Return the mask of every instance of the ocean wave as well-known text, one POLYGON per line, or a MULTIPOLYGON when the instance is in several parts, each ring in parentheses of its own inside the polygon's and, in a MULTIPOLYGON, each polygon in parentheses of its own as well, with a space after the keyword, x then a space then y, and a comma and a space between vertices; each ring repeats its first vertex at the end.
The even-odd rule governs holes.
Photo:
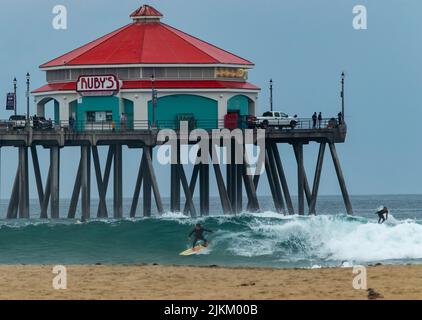
POLYGON ((180 213, 168 213, 160 217, 116 220, 112 219, 97 219, 82 223, 77 220, 59 220, 3 221, 0 225, 0 263, 152 263, 175 264, 208 264, 244 266, 293 267, 330 266, 389 261, 399 261, 409 263, 422 261, 422 224, 415 220, 398 220, 391 215, 387 223, 379 225, 375 219, 337 215, 305 216, 286 216, 271 212, 262 213, 246 213, 230 216, 221 215, 191 219, 180 213), (205 236, 212 241, 209 249, 202 255, 187 257, 179 257, 178 253, 191 245, 187 237, 194 225, 199 222, 215 232, 205 236))

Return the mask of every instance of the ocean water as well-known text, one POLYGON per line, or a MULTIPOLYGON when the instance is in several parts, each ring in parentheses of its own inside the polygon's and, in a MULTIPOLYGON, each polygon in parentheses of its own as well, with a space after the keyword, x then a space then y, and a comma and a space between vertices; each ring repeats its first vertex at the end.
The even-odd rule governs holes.
MULTIPOLYGON (((422 264, 422 196, 416 195, 400 196, 357 196, 351 197, 355 212, 353 217, 345 215, 341 197, 333 196, 320 197, 318 204, 318 216, 286 216, 275 213, 271 205, 271 199, 261 198, 261 203, 268 205, 259 213, 244 213, 234 216, 221 215, 218 198, 212 199, 211 216, 202 218, 192 219, 178 213, 168 213, 160 217, 115 220, 111 219, 93 220, 84 223, 74 220, 38 220, 39 211, 36 201, 31 201, 31 220, 0 221, 0 264, 136 264, 149 263, 185 265, 211 265, 288 268, 294 267, 305 268, 379 263, 392 264, 422 264), (212 244, 203 254, 180 258, 179 253, 190 246, 187 236, 197 221, 215 232, 207 235, 212 244), (383 225, 377 224, 377 216, 373 213, 381 205, 387 205, 391 211, 389 220, 383 225)), ((62 216, 66 216, 68 201, 62 201, 62 216)), ((1 214, 5 215, 7 204, 4 200, 0 205, 1 214)), ((129 200, 124 204, 124 211, 128 212, 131 204, 129 200)), ((96 213, 95 202, 92 211, 96 213)))

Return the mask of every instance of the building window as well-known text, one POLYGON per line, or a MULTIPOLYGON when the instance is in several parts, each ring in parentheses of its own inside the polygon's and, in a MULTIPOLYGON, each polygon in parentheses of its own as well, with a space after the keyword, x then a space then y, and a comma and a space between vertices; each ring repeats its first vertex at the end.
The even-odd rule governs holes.
POLYGON ((80 71, 77 69, 72 69, 70 70, 71 76, 71 80, 73 80, 73 81, 78 79, 80 74, 80 71))
POLYGON ((214 68, 203 68, 203 79, 211 79, 215 78, 215 73, 214 68))
POLYGON ((112 111, 89 111, 86 113, 87 117, 87 122, 90 123, 95 123, 112 122, 113 120, 113 116, 112 111))
POLYGON ((144 79, 148 79, 152 77, 154 74, 154 68, 143 68, 142 73, 142 75, 144 79))
POLYGON ((191 70, 191 74, 190 78, 193 79, 203 79, 203 72, 202 68, 192 68, 191 70))
POLYGON ((178 79, 178 68, 166 68, 166 78, 169 79, 178 79))
POLYGON ((119 68, 121 69, 117 69, 117 77, 120 79, 125 80, 129 79, 129 69, 127 68, 119 68))
POLYGON ((191 67, 146 67, 144 68, 135 67, 131 68, 112 68, 74 69, 46 71, 47 83, 69 81, 76 81, 80 76, 103 75, 114 75, 123 80, 137 80, 142 79, 149 80, 154 75, 156 79, 183 80, 188 80, 192 79, 197 80, 204 80, 221 79, 237 81, 246 81, 248 78, 248 72, 246 69, 238 68, 221 68, 205 67, 201 68, 191 67))
POLYGON ((129 73, 129 79, 140 79, 141 77, 141 68, 130 68, 128 69, 129 73))
POLYGON ((179 68, 179 79, 189 79, 190 77, 190 69, 188 68, 179 68))

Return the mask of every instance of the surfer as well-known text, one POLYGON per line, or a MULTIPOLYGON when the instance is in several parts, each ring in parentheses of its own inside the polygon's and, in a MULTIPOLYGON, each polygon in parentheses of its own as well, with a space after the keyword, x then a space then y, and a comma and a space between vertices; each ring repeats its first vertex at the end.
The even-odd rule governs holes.
POLYGON ((387 207, 385 206, 381 207, 380 207, 378 211, 376 213, 379 217, 378 223, 381 224, 385 222, 388 218, 389 211, 387 207))
POLYGON ((194 233, 193 249, 194 248, 195 248, 197 242, 201 240, 202 241, 204 242, 204 246, 207 247, 208 245, 208 240, 205 239, 203 233, 206 232, 213 233, 213 231, 206 229, 201 226, 202 225, 198 223, 189 235, 189 240, 194 233))

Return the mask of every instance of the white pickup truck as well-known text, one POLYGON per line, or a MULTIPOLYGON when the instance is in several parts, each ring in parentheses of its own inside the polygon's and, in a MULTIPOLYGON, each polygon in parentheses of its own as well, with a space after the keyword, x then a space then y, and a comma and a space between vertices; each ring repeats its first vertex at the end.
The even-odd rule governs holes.
POLYGON ((277 127, 281 128, 285 127, 289 127, 293 129, 297 126, 298 122, 298 118, 290 117, 286 114, 282 112, 276 111, 269 111, 264 113, 262 117, 257 117, 256 120, 256 125, 263 128, 273 127, 277 127))

